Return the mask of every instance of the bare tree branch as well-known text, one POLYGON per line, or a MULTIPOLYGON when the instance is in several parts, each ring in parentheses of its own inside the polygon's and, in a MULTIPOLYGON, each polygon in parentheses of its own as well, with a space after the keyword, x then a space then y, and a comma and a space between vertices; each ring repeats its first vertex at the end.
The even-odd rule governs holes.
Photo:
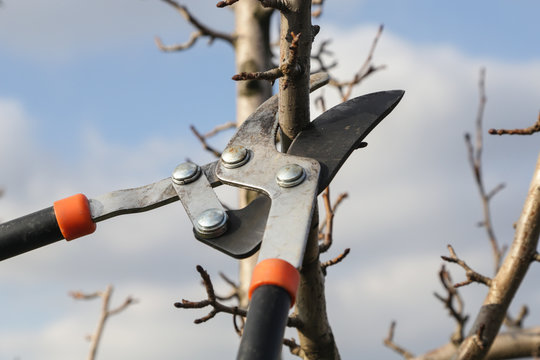
POLYGON ((383 25, 380 25, 373 41, 368 55, 360 69, 354 76, 352 80, 344 82, 333 81, 332 80, 330 84, 336 87, 340 93, 343 102, 350 98, 353 88, 375 72, 383 69, 387 66, 384 65, 376 66, 372 64, 373 57, 378 41, 382 34, 384 27, 383 25))
POLYGON ((523 327, 523 322, 526 317, 529 313, 528 307, 525 305, 523 305, 520 310, 520 311, 516 317, 517 318, 512 318, 511 316, 507 314, 504 320, 504 323, 507 327, 512 328, 518 328, 518 329, 523 327))
POLYGON ((483 208, 483 220, 481 224, 486 230, 487 235, 492 248, 494 259, 494 274, 498 271, 504 253, 503 248, 499 246, 492 224, 490 206, 490 201, 494 195, 504 188, 504 184, 499 185, 489 192, 486 192, 482 173, 483 131, 482 123, 485 106, 487 100, 485 92, 485 69, 480 69, 479 86, 479 102, 476 120, 476 127, 475 144, 473 145, 470 134, 465 134, 465 140, 468 151, 469 162, 470 162, 481 199, 483 208))
POLYGON ((322 263, 321 264, 321 269, 324 275, 326 276, 326 269, 330 266, 336 265, 337 264, 343 260, 350 252, 350 248, 346 248, 343 252, 335 258, 322 263))
POLYGON ((331 204, 330 197, 330 189, 328 186, 323 193, 322 197, 325 208, 326 215, 326 219, 319 228, 319 239, 323 240, 319 246, 319 252, 322 253, 326 252, 331 246, 333 242, 333 222, 337 208, 342 202, 342 201, 348 197, 348 193, 341 193, 335 201, 334 205, 331 204))
POLYGON ((394 334, 396 325, 396 321, 392 321, 389 330, 387 337, 383 340, 384 345, 388 347, 393 350, 404 358, 406 359, 410 359, 414 358, 414 354, 411 353, 402 347, 398 345, 394 342, 394 334))
MULTIPOLYGON (((484 360, 499 360, 508 359, 529 358, 537 355, 540 344, 540 326, 534 328, 514 330, 498 334, 484 360)), ((414 360, 450 360, 455 355, 456 345, 451 342, 417 357, 411 358, 414 360)))
POLYGON ((514 240, 510 249, 496 276, 492 279, 490 288, 469 335, 458 348, 457 360, 483 358, 487 353, 497 334, 504 319, 509 306, 515 294, 527 272, 531 263, 530 259, 537 253, 538 239, 540 235, 540 155, 539 155, 533 177, 521 216, 518 222, 514 240), (483 329, 480 345, 474 338, 479 329, 483 329))
POLYGON ((235 37, 229 34, 216 31, 203 24, 191 14, 187 7, 173 0, 161 0, 168 4, 178 11, 186 21, 198 30, 193 32, 187 42, 181 44, 171 45, 164 45, 158 36, 155 39, 155 43, 159 49, 166 52, 186 50, 193 46, 200 37, 208 37, 210 43, 217 39, 227 42, 233 45, 235 41, 235 37))
POLYGON ((466 272, 467 280, 463 282, 454 284, 455 288, 470 284, 470 283, 475 282, 481 283, 491 287, 492 279, 482 275, 475 271, 471 268, 462 260, 458 257, 451 245, 447 245, 448 249, 451 255, 450 257, 445 256, 441 256, 442 259, 448 262, 455 263, 461 266, 466 272))
POLYGON ((112 285, 108 285, 105 291, 99 291, 92 293, 84 293, 80 291, 70 292, 69 295, 75 299, 80 300, 91 300, 100 297, 102 298, 102 306, 100 316, 97 327, 93 335, 90 336, 91 345, 87 360, 94 360, 96 356, 98 347, 102 336, 104 327, 106 322, 110 316, 115 315, 121 312, 131 305, 138 301, 130 297, 126 298, 124 302, 116 308, 110 310, 110 300, 113 290, 112 285))
POLYGON ((328 40, 322 41, 319 47, 317 52, 312 52, 311 59, 316 61, 320 67, 316 70, 312 70, 313 73, 321 72, 327 72, 338 65, 337 60, 328 65, 324 62, 323 56, 329 56, 333 55, 333 52, 329 51, 327 48, 331 41, 329 38, 328 40))
POLYGON ((239 299, 239 285, 227 277, 224 273, 220 272, 219 274, 222 279, 232 288, 232 290, 230 294, 226 296, 220 296, 216 295, 217 299, 223 301, 225 301, 230 300, 234 298, 239 299))
POLYGON ((464 304, 462 299, 457 290, 453 285, 453 283, 449 273, 443 265, 439 273, 440 280, 447 293, 446 298, 434 292, 435 297, 439 299, 443 303, 456 322, 456 329, 452 335, 451 340, 454 344, 459 345, 464 338, 464 328, 469 316, 464 314, 464 304))
POLYGON ((501 129, 490 129, 488 132, 493 135, 532 135, 533 133, 540 132, 540 114, 539 112, 538 119, 538 120, 531 126, 524 129, 515 129, 511 130, 501 129))
MULTIPOLYGON (((210 276, 202 266, 197 265, 196 269, 199 273, 203 281, 207 295, 207 299, 199 301, 191 301, 183 299, 179 302, 175 303, 174 306, 178 308, 189 309, 197 309, 204 308, 208 306, 212 306, 212 310, 205 316, 194 320, 194 324, 199 324, 209 320, 219 313, 224 313, 231 314, 235 318, 238 316, 245 318, 247 315, 247 311, 236 306, 228 306, 223 304, 218 301, 210 276)), ((302 328, 303 324, 300 319, 293 315, 288 318, 287 327, 302 328)), ((236 319, 233 319, 236 331, 241 333, 241 329, 237 328, 236 319)))
POLYGON ((540 262, 540 253, 536 252, 533 257, 533 261, 535 261, 540 262))
POLYGON ((204 149, 212 153, 215 157, 219 158, 221 156, 221 152, 212 147, 207 143, 206 138, 206 137, 200 134, 197 130, 194 125, 191 125, 190 128, 194 135, 198 138, 202 145, 204 149))
POLYGON ((207 294, 207 299, 205 300, 193 302, 184 299, 180 302, 175 303, 174 306, 178 308, 190 309, 207 307, 211 305, 212 309, 206 316, 193 320, 196 325, 208 321, 220 312, 231 314, 235 316, 239 315, 243 317, 247 316, 247 311, 245 309, 241 309, 236 306, 227 306, 218 302, 214 290, 209 274, 198 264, 196 268, 199 273, 203 281, 207 294))

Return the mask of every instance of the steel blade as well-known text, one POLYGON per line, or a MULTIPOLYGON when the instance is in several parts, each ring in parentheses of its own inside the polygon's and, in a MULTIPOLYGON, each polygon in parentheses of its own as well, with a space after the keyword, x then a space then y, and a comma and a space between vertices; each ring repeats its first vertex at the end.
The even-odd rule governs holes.
POLYGON ((317 118, 295 138, 288 151, 289 154, 313 158, 321 164, 321 172, 319 180, 318 193, 322 192, 329 184, 348 157, 360 144, 365 137, 393 110, 403 97, 405 91, 399 90, 372 93, 355 98, 334 107, 325 112, 317 118))

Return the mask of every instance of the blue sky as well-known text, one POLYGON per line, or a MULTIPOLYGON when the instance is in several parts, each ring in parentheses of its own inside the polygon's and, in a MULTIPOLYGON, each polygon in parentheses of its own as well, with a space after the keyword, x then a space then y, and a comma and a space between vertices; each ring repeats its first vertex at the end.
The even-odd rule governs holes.
MULTIPOLYGON (((487 67, 486 127, 526 127, 534 122, 540 109, 540 24, 536 19, 540 6, 537 1, 390 1, 326 0, 322 19, 313 21, 323 27, 318 40, 333 38, 332 48, 341 61, 335 75, 343 80, 351 76, 363 61, 379 23, 386 26, 373 61, 388 66, 357 89, 355 94, 401 87, 408 92, 400 105, 368 138, 369 147, 353 156, 334 181, 334 194, 349 190, 350 196, 336 219, 336 247, 328 257, 337 255, 345 246, 353 248, 349 260, 329 271, 328 288, 329 314, 343 358, 356 358, 359 351, 367 358, 398 358, 380 345, 391 319, 398 320, 398 340, 417 354, 446 341, 454 326, 431 293, 439 289, 436 273, 448 243, 480 270, 490 274, 489 249, 482 230, 474 227, 482 211, 466 160, 462 133, 472 130, 476 113, 478 69, 487 67), (425 314, 426 325, 418 325, 417 313, 425 314)), ((167 43, 184 42, 192 29, 164 3, 149 0, 79 1, 4 0, 0 12, 0 186, 7 190, 0 202, 0 219, 7 220, 50 205, 54 200, 80 191, 91 197, 116 189, 142 185, 166 177, 174 167, 188 157, 202 163, 211 159, 190 134, 188 125, 194 123, 203 131, 235 118, 233 51, 219 41, 208 47, 203 40, 187 53, 162 54, 152 42, 157 34, 167 43)), ((194 313, 175 310, 171 304, 181 298, 197 299, 203 295, 194 267, 201 263, 214 275, 223 270, 234 277, 236 263, 191 239, 189 223, 179 203, 162 209, 100 223, 96 234, 69 244, 61 243, 0 263, 0 358, 72 359, 86 356, 87 344, 83 337, 94 328, 99 305, 75 302, 65 295, 70 289, 93 291, 114 283, 118 304, 129 293, 142 301, 109 323, 99 358, 114 359, 128 356, 133 359, 208 358, 235 352, 235 336, 225 315, 204 326, 193 326, 194 313), (212 347, 205 343, 208 335, 216 340, 212 347)), ((486 138, 485 169, 487 188, 506 181, 508 187, 494 201, 494 217, 501 242, 509 244, 539 149, 538 137, 519 138, 486 138)), ((232 29, 231 12, 215 8, 213 1, 185 1, 202 20, 222 29, 232 29)), ((540 274, 535 269, 515 302, 540 303, 540 293, 534 283, 540 274)), ((464 289, 467 310, 473 314, 483 296, 483 288, 464 289)), ((338 101, 332 89, 323 89, 330 103, 338 101)), ((528 324, 540 323, 534 307, 528 324)), ((234 203, 235 194, 223 193, 226 202, 234 203)), ((458 281, 464 274, 453 268, 453 277, 458 281)), ((223 144, 230 132, 216 141, 223 144)))

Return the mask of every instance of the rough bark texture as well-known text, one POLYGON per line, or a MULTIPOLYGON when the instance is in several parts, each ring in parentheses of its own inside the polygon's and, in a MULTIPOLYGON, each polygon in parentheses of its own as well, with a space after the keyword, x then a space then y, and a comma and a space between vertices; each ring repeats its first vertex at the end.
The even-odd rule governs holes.
POLYGON ((290 49, 292 38, 292 32, 296 35, 300 34, 297 52, 296 63, 301 71, 299 74, 291 74, 280 79, 279 84, 279 120, 281 131, 283 148, 287 149, 293 139, 310 121, 309 102, 309 85, 310 59, 312 40, 311 11, 311 0, 293 0, 288 3, 291 10, 281 13, 280 42, 280 63, 287 61, 290 55, 290 49))
MULTIPOLYGON (((243 0, 234 4, 235 20, 235 39, 236 73, 265 71, 271 67, 271 56, 269 34, 270 17, 273 10, 263 8, 257 0, 243 0)), ((254 80, 236 82, 237 86, 237 124, 239 125, 261 104, 272 95, 272 88, 270 82, 254 80)), ((241 307, 246 308, 249 301, 247 296, 252 272, 257 260, 257 254, 247 259, 240 261, 239 270, 239 284, 238 293, 241 307)), ((256 193, 240 189, 239 196, 239 207, 244 207, 253 199, 256 193)))
POLYGON ((517 224, 514 240, 509 252, 497 274, 493 279, 487 296, 476 318, 469 335, 460 346, 454 359, 462 360, 483 359, 488 352, 499 330, 512 299, 520 285, 536 253, 540 231, 540 155, 539 155, 532 181, 520 218, 517 224))
POLYGON ((302 351, 301 354, 304 359, 315 360, 320 360, 327 359, 334 360, 341 359, 327 317, 325 291, 325 278, 322 272, 319 259, 318 228, 318 214, 316 212, 314 216, 301 272, 301 276, 299 289, 295 311, 296 316, 301 320, 303 327, 297 330, 302 351))

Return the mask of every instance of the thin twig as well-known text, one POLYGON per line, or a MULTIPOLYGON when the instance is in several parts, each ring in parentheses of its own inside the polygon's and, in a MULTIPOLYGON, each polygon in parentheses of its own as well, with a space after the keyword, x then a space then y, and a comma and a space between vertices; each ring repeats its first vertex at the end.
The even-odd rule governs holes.
POLYGON ((174 306, 178 308, 190 309, 207 307, 211 305, 212 309, 206 316, 193 320, 196 325, 207 321, 219 313, 222 312, 231 314, 235 316, 238 315, 245 317, 247 313, 246 309, 241 309, 236 306, 233 307, 224 305, 217 301, 213 286, 209 274, 198 264, 196 268, 199 273, 203 281, 207 294, 207 299, 205 300, 193 302, 184 299, 180 302, 175 303, 174 306))
POLYGON ((93 335, 89 337, 91 342, 90 349, 87 359, 90 360, 94 360, 96 356, 98 347, 102 336, 104 327, 106 322, 110 316, 115 315, 121 312, 131 305, 138 301, 129 296, 121 305, 114 309, 110 309, 110 299, 114 288, 110 284, 105 291, 99 291, 92 293, 84 293, 80 291, 70 292, 69 295, 75 299, 80 300, 91 300, 100 297, 102 298, 102 307, 100 316, 97 327, 93 335))
POLYGON ((191 125, 190 128, 194 135, 198 138, 202 145, 204 149, 210 152, 215 156, 219 158, 221 156, 221 152, 210 146, 207 142, 205 136, 201 135, 193 125, 191 125))
POLYGON ((522 129, 515 129, 511 130, 503 129, 490 129, 488 132, 493 135, 531 135, 537 132, 540 132, 540 114, 539 112, 538 119, 532 126, 522 129))
POLYGON ((372 64, 373 57, 378 41, 382 34, 384 27, 383 25, 380 25, 373 41, 368 55, 360 69, 354 76, 352 80, 344 82, 340 82, 333 80, 329 83, 337 88, 342 98, 343 102, 348 100, 350 98, 353 88, 375 72, 387 67, 384 65, 376 66, 372 64))
POLYGON ((350 252, 350 248, 346 248, 343 252, 335 258, 322 263, 321 264, 321 269, 324 275, 326 276, 328 267, 331 266, 335 265, 342 261, 350 252))
POLYGON ((540 262, 540 253, 536 252, 533 257, 533 261, 535 261, 540 262))
POLYGON ((384 345, 395 351, 406 359, 410 359, 414 358, 414 354, 413 354, 402 347, 398 345, 394 342, 394 334, 396 325, 396 321, 392 321, 389 330, 387 337, 384 340, 384 345))
POLYGON ((512 318, 507 314, 504 320, 504 324, 508 327, 510 328, 519 329, 523 328, 523 323, 525 319, 529 313, 528 307, 525 305, 523 305, 520 310, 520 311, 516 317, 517 318, 512 318))
POLYGON ((323 253, 329 250, 333 242, 333 222, 337 208, 342 202, 342 201, 348 197, 348 193, 341 193, 332 206, 330 199, 330 189, 328 186, 322 194, 323 202, 325 207, 326 215, 326 221, 322 223, 319 229, 319 239, 323 240, 319 246, 319 252, 323 253))
POLYGON ((465 134, 465 140, 468 151, 469 162, 471 166, 481 199, 483 208, 483 219, 480 224, 485 228, 491 245, 494 259, 494 273, 498 272, 504 252, 503 248, 499 246, 494 230, 491 217, 490 202, 494 195, 504 188, 504 184, 498 184, 491 192, 486 192, 483 179, 482 166, 483 140, 483 128, 482 124, 484 111, 487 100, 485 92, 485 69, 480 69, 479 86, 479 101, 476 122, 475 144, 473 145, 470 133, 465 134))
MULTIPOLYGON (((194 324, 199 324, 207 321, 213 318, 219 313, 226 313, 230 314, 234 317, 238 316, 243 317, 247 317, 247 311, 236 306, 228 306, 221 303, 218 300, 210 277, 206 270, 201 266, 197 265, 196 269, 199 273, 203 281, 207 295, 207 299, 199 301, 191 301, 183 299, 179 302, 175 302, 174 306, 178 308, 189 309, 199 309, 211 306, 212 310, 205 316, 194 320, 194 324)), ((293 315, 288 317, 287 326, 289 327, 302 328, 303 326, 302 321, 293 315)), ((232 319, 237 332, 241 331, 236 323, 236 319, 232 319)))
POLYGON ((217 299, 222 301, 226 301, 230 300, 234 298, 239 299, 239 285, 237 284, 225 275, 224 273, 220 272, 219 274, 222 279, 232 288, 232 290, 230 294, 226 296, 220 296, 216 295, 217 299))
POLYGON ((292 40, 289 48, 289 52, 287 60, 282 62, 282 63, 279 67, 262 72, 244 72, 237 74, 232 77, 232 80, 238 81, 255 80, 264 80, 269 81, 273 84, 278 79, 283 77, 285 82, 285 89, 288 85, 288 81, 289 77, 294 76, 300 73, 300 69, 297 62, 298 56, 298 44, 301 34, 296 34, 292 31, 291 34, 292 40))
POLYGON ((158 36, 155 39, 156 46, 161 50, 166 52, 186 50, 193 46, 200 37, 208 37, 210 43, 217 39, 222 40, 234 45, 235 37, 229 34, 216 31, 203 24, 193 16, 186 6, 184 6, 173 0, 161 0, 168 4, 178 11, 186 21, 198 30, 194 31, 187 42, 181 44, 171 45, 164 45, 158 36))
POLYGON ((451 316, 456 322, 456 329, 451 337, 451 342, 457 345, 463 341, 464 337, 464 327, 469 317, 464 314, 464 304, 462 299, 457 290, 454 286, 450 275, 443 264, 439 272, 439 276, 441 283, 446 290, 447 296, 444 297, 434 292, 435 297, 445 304, 445 306, 448 310, 451 316))
POLYGON ((475 271, 471 268, 462 260, 458 257, 451 245, 448 245, 448 249, 451 255, 450 257, 445 256, 441 256, 442 259, 448 262, 455 263, 461 266, 466 272, 467 280, 463 282, 454 284, 455 288, 467 285, 471 283, 476 282, 481 283, 489 287, 492 283, 492 279, 482 275, 475 271))
POLYGON ((209 138, 214 136, 223 131, 230 129, 236 128, 237 126, 238 125, 234 122, 228 122, 221 125, 216 126, 215 128, 203 135, 205 138, 209 138))
POLYGON ((332 56, 333 52, 329 51, 327 48, 331 41, 329 38, 328 40, 322 41, 319 47, 317 52, 312 51, 311 59, 316 61, 319 65, 319 68, 316 70, 312 70, 312 73, 323 72, 327 72, 338 65, 337 61, 333 61, 331 64, 327 65, 324 60, 322 56, 332 56))

